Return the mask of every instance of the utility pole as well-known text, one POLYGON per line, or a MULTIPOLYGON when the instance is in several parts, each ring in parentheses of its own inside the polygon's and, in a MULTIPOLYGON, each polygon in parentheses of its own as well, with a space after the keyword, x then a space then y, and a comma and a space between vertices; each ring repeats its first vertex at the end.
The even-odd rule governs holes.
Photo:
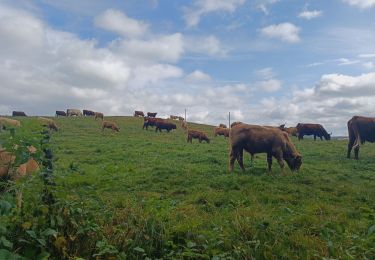
POLYGON ((231 124, 230 111, 229 114, 228 120, 229 124, 228 128, 230 129, 231 128, 231 124))
POLYGON ((186 107, 185 110, 185 122, 187 122, 186 119, 186 107))

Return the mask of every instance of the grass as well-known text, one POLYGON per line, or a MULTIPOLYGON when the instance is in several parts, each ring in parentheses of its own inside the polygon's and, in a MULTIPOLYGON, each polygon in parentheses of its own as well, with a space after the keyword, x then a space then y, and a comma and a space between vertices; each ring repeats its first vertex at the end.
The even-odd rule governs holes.
MULTIPOLYGON (((193 144, 188 144, 183 130, 179 128, 171 133, 156 133, 152 130, 142 130, 143 119, 130 117, 112 117, 107 119, 118 123, 121 132, 115 134, 106 129, 103 135, 100 130, 100 122, 90 118, 63 118, 55 119, 62 130, 54 135, 51 141, 56 158, 56 193, 58 197, 82 203, 87 210, 94 213, 97 222, 108 241, 120 251, 132 252, 141 259, 145 256, 171 258, 257 258, 273 259, 278 258, 292 259, 307 258, 375 258, 375 232, 371 231, 375 223, 375 145, 368 143, 361 147, 359 161, 345 159, 347 141, 334 141, 292 140, 303 157, 303 166, 297 174, 286 170, 286 176, 281 176, 278 164, 274 162, 272 175, 266 172, 266 158, 264 154, 256 155, 253 167, 249 167, 249 155, 246 155, 246 173, 242 173, 236 164, 234 175, 228 172, 228 141, 222 137, 213 137, 213 126, 191 124, 190 128, 204 130, 211 139, 210 145, 193 140, 193 144)), ((36 119, 21 119, 28 125, 36 119)), ((35 187, 30 185, 30 195, 35 187)))

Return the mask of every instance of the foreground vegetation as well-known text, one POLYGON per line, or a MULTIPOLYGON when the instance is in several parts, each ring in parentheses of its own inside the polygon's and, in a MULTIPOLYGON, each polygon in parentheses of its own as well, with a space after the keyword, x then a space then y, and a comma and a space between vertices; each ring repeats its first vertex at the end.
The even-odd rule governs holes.
MULTIPOLYGON (((210 144, 194 142, 188 145, 183 129, 171 133, 142 130, 142 118, 114 117, 109 119, 118 123, 121 132, 115 134, 106 129, 103 135, 99 129, 100 123, 90 118, 66 118, 56 119, 61 131, 53 134, 48 145, 53 152, 53 184, 46 184, 44 176, 28 178, 6 185, 0 199, 1 214, 0 253, 29 257, 72 258, 111 258, 134 259, 153 258, 180 258, 225 259, 325 258, 374 259, 375 250, 375 145, 366 143, 361 149, 359 161, 345 159, 347 141, 333 141, 293 140, 297 148, 303 156, 303 166, 297 174, 286 171, 286 176, 281 176, 278 164, 274 163, 273 174, 267 174, 265 155, 256 155, 254 166, 250 168, 248 154, 245 175, 237 166, 234 174, 228 174, 228 142, 222 137, 213 138, 211 126, 191 124, 191 128, 204 130, 212 137, 210 144), (12 189, 23 191, 23 205, 21 209, 16 207, 12 189), (52 200, 46 200, 46 190, 51 192, 52 200)), ((41 139, 35 136, 39 126, 36 119, 22 119, 24 126, 15 133, 29 139, 41 139)), ((0 140, 9 140, 10 133, 0 133, 0 140)))

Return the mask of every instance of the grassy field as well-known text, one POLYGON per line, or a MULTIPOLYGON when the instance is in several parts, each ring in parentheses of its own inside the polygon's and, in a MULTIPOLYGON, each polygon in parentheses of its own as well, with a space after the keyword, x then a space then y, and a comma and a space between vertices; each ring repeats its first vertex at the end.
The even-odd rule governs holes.
MULTIPOLYGON (((334 141, 292 140, 303 157, 303 164, 300 172, 292 173, 288 169, 285 176, 280 175, 279 165, 274 161, 272 174, 266 173, 266 155, 257 155, 252 168, 246 154, 246 173, 242 173, 236 163, 234 175, 228 172, 228 142, 222 137, 213 137, 213 126, 190 124, 190 128, 204 130, 210 135, 211 144, 199 143, 195 139, 191 145, 187 143, 184 131, 180 128, 171 133, 157 133, 151 128, 147 131, 142 129, 143 118, 113 117, 107 119, 117 122, 121 133, 113 133, 106 129, 103 135, 100 130, 100 123, 90 118, 60 118, 55 120, 62 129, 51 138, 51 147, 55 155, 55 195, 59 198, 79 204, 81 208, 92 214, 106 242, 106 247, 115 250, 109 254, 128 259, 141 258, 244 259, 299 259, 304 258, 375 259, 375 144, 366 143, 361 149, 359 161, 345 159, 347 141, 334 141)), ((42 184, 35 178, 25 190, 25 207, 32 207, 34 192, 42 184)), ((97 241, 78 241, 84 247, 98 247, 97 241)), ((88 257, 89 249, 78 251, 76 256, 88 257)), ((22 119, 30 124, 36 119, 22 119)))

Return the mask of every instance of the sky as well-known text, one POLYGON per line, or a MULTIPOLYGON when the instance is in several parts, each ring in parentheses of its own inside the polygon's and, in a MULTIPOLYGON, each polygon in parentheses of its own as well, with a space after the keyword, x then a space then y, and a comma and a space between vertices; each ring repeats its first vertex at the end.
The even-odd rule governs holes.
POLYGON ((227 121, 231 111, 231 121, 242 121, 250 124, 294 126, 298 123, 320 123, 334 135, 347 135, 346 123, 353 115, 375 116, 375 0, 202 0, 180 1, 166 0, 0 0, 0 114, 10 114, 14 110, 24 111, 29 115, 54 115, 55 111, 69 108, 88 109, 102 112, 106 115, 130 115, 136 110, 156 112, 163 117, 171 115, 183 115, 185 107, 189 121, 216 125, 227 121))

